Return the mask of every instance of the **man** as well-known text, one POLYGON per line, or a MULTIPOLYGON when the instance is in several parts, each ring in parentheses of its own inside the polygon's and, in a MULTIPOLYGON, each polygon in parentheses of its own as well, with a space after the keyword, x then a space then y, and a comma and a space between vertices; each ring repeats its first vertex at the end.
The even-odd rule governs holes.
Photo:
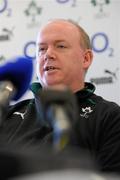
POLYGON ((17 143, 23 143, 35 145, 47 143, 52 134, 52 127, 48 126, 46 120, 41 119, 41 113, 39 95, 40 84, 41 84, 43 90, 64 86, 65 86, 72 91, 77 99, 79 112, 79 118, 72 127, 74 132, 71 138, 71 144, 81 148, 89 150, 95 158, 99 165, 101 170, 106 171, 118 171, 119 173, 120 167, 120 107, 116 104, 112 102, 108 102, 101 97, 94 94, 95 88, 91 83, 84 83, 85 75, 92 62, 93 55, 89 38, 85 31, 80 27, 76 24, 70 21, 59 19, 48 22, 44 27, 42 27, 38 35, 37 40, 36 60, 37 64, 37 75, 39 79, 40 83, 36 83, 31 87, 35 97, 35 99, 27 100, 20 102, 12 107, 11 107, 6 120, 3 124, 1 131, 4 135, 4 140, 9 143, 17 141, 17 143))

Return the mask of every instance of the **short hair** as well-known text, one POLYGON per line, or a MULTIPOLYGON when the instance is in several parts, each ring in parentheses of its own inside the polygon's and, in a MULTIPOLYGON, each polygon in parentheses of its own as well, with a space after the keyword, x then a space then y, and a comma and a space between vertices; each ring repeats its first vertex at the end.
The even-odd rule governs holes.
POLYGON ((92 47, 89 35, 88 35, 84 29, 77 23, 75 21, 68 19, 70 20, 65 20, 71 23, 76 26, 80 33, 81 40, 80 38, 81 42, 80 41, 82 48, 87 49, 92 49, 92 47))

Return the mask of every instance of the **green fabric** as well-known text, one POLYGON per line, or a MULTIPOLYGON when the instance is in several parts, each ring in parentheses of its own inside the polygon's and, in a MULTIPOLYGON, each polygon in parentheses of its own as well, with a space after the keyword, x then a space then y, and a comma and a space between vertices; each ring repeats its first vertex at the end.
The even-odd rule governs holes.
POLYGON ((35 95, 38 91, 38 90, 42 88, 42 87, 39 82, 35 82, 31 84, 30 89, 35 95))

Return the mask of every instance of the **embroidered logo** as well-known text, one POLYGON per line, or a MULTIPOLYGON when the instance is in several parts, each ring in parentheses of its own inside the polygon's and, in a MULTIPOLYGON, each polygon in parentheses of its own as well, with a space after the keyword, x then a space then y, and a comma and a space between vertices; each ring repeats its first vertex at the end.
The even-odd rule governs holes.
POLYGON ((84 107, 86 108, 82 108, 82 113, 80 113, 80 116, 87 118, 88 118, 90 113, 94 111, 90 108, 92 107, 84 107))
POLYGON ((24 113, 16 112, 15 112, 12 114, 20 115, 23 120, 26 113, 26 110, 24 113))

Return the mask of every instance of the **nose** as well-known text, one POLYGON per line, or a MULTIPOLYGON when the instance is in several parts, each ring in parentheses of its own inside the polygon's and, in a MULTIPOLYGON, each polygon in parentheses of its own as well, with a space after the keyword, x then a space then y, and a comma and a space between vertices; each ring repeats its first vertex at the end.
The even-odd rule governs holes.
POLYGON ((51 47, 49 47, 46 52, 44 58, 44 60, 54 60, 56 56, 55 57, 55 52, 53 48, 51 47))

